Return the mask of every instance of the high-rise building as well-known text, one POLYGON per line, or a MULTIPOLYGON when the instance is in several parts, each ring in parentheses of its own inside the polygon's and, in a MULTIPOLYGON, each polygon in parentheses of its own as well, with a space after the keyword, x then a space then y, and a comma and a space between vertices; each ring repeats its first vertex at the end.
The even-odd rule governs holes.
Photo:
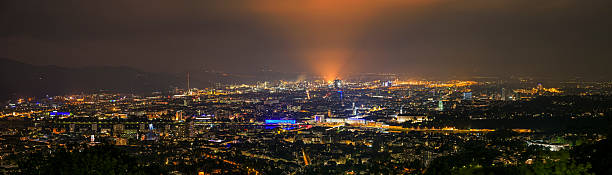
POLYGON ((356 109, 355 104, 353 101, 352 105, 353 115, 356 116, 357 114, 357 107, 356 109))
POLYGON ((382 84, 383 87, 386 87, 393 86, 393 81, 384 81, 382 84))
POLYGON ((194 121, 190 121, 188 125, 189 125, 188 131, 189 137, 195 137, 196 133, 195 125, 194 121))
POLYGON ((320 122, 325 122, 325 115, 316 115, 314 116, 315 122, 322 123, 320 122))
POLYGON ((113 127, 113 135, 118 136, 120 136, 124 129, 124 125, 122 124, 114 124, 113 127))
POLYGON ((142 133, 143 132, 147 130, 146 124, 144 123, 140 123, 139 125, 139 129, 142 133))
POLYGON ((222 85, 220 82, 216 82, 218 83, 215 83, 215 89, 218 89, 216 90, 221 89, 222 89, 223 86, 222 85))
POLYGON ((333 83, 334 87, 334 88, 338 89, 342 88, 342 80, 338 79, 336 79, 336 81, 335 79, 333 83))
POLYGON ((437 109, 440 111, 443 111, 444 110, 443 101, 441 100, 439 100, 438 107, 437 109))
POLYGON ((544 91, 544 88, 542 84, 540 83, 538 83, 537 87, 537 91, 538 95, 542 95, 544 91))
POLYGON ((464 92, 463 95, 463 100, 472 100, 472 92, 464 92))
POLYGON ((179 110, 178 112, 177 110, 174 120, 176 121, 184 119, 183 118, 183 112, 179 110))

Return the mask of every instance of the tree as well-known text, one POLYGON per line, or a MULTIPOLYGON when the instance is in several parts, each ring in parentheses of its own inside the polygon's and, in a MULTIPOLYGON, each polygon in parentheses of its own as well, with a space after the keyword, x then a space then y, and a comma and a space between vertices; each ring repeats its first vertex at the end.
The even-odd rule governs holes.
POLYGON ((24 157, 22 160, 18 161, 18 165, 23 175, 24 174, 109 174, 162 174, 164 173, 163 169, 158 166, 153 166, 145 167, 139 165, 137 159, 118 149, 110 146, 98 146, 80 151, 71 151, 61 150, 47 156, 37 153, 24 157))

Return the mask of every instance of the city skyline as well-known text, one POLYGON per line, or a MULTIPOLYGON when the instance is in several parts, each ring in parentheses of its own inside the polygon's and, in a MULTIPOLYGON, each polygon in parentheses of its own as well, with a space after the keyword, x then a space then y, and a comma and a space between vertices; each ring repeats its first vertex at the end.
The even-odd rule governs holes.
POLYGON ((0 0, 0 153, 0 174, 45 174, 274 175, 343 174, 459 175, 484 174, 507 175, 551 174, 560 175, 612 175, 612 68, 612 0, 228 0, 204 0, 92 1, 64 0, 44 1, 0 0))

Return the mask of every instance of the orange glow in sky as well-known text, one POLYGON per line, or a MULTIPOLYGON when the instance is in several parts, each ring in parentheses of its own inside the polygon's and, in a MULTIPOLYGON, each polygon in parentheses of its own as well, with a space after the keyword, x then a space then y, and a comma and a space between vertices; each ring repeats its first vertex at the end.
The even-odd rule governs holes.
POLYGON ((270 22, 277 26, 281 27, 290 40, 294 43, 298 52, 296 56, 301 60, 313 71, 320 75, 327 81, 333 80, 336 78, 341 78, 342 74, 346 72, 346 64, 350 61, 352 54, 356 51, 355 44, 359 38, 364 34, 368 24, 387 11, 401 6, 404 7, 408 6, 416 8, 420 6, 435 1, 433 0, 381 0, 377 1, 367 0, 302 0, 298 1, 272 0, 257 0, 251 6, 256 13, 262 15, 266 22, 270 22))

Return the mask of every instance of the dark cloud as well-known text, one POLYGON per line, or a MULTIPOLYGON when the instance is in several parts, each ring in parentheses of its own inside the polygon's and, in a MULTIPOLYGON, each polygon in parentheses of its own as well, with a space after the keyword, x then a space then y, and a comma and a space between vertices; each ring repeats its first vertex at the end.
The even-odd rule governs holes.
POLYGON ((480 73, 484 72, 498 74, 531 74, 551 76, 587 75, 592 76, 611 75, 607 68, 612 62, 612 51, 608 49, 612 41, 612 36, 609 31, 612 27, 612 21, 608 20, 612 15, 610 8, 612 3, 605 1, 553 1, 549 3, 526 1, 450 1, 419 13, 418 17, 412 17, 401 12, 374 25, 378 27, 370 31, 377 34, 369 35, 365 48, 382 55, 387 65, 394 62, 398 65, 406 65, 405 69, 417 72, 435 71, 453 74, 480 73))
MULTIPOLYGON (((591 76, 612 76, 612 70, 607 68, 612 62, 612 19, 612 1, 597 0, 587 1, 558 0, 542 1, 513 0, 503 1, 471 0, 430 1, 432 3, 393 5, 366 17, 371 19, 360 23, 360 33, 353 34, 350 28, 334 27, 333 24, 301 20, 317 20, 317 18, 282 18, 301 28, 311 25, 333 25, 315 27, 311 30, 298 30, 301 37, 291 37, 286 30, 292 29, 280 25, 270 17, 253 10, 259 1, 120 1, 14 1, 0 1, 0 56, 36 64, 51 64, 65 66, 105 65, 128 66, 154 72, 176 72, 204 68, 233 72, 251 72, 267 65, 273 69, 287 71, 313 71, 300 60, 300 51, 304 46, 295 39, 346 32, 351 34, 351 39, 342 39, 352 42, 347 50, 349 57, 343 67, 348 72, 404 72, 418 74, 463 75, 486 74, 514 74, 554 76, 584 75, 591 76), (325 33, 328 29, 335 32, 325 33)), ((391 0, 379 3, 396 3, 391 0)), ((359 13, 350 10, 345 13, 359 13)), ((344 18, 352 15, 339 15, 344 18)))

